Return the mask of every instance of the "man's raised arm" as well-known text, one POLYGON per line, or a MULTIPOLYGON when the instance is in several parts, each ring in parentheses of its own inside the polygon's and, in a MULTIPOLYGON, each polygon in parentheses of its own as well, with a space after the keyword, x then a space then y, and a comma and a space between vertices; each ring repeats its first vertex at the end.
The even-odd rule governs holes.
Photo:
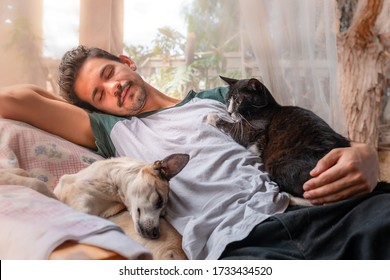
POLYGON ((64 101, 61 97, 55 96, 40 87, 33 85, 17 85, 0 88, 0 117, 26 122, 36 127, 64 138, 72 142, 92 149, 96 149, 95 141, 87 112, 82 109, 68 103, 64 101))

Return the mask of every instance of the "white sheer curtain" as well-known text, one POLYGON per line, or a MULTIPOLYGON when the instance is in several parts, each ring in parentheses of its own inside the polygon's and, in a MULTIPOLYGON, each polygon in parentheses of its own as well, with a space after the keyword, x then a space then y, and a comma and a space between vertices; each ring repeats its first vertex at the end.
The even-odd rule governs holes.
POLYGON ((122 54, 123 48, 123 28, 124 20, 123 9, 124 5, 123 0, 80 0, 80 44, 86 45, 92 47, 99 47, 115 54, 122 54))
MULTIPOLYGON (((338 94, 337 66, 335 2, 331 0, 240 0, 242 14, 248 36, 263 80, 281 104, 298 105, 313 110, 337 130, 344 133, 345 127, 338 94)), ((0 23, 1 47, 0 86, 18 83, 32 83, 45 87, 50 76, 51 82, 56 80, 58 59, 46 59, 42 57, 42 48, 49 40, 43 37, 42 22, 45 6, 45 0, 0 0, 0 23)), ((91 46, 98 46, 115 53, 121 53, 123 44, 124 0, 67 0, 80 3, 79 43, 91 46)), ((61 13, 65 20, 68 15, 61 13)), ((61 29, 57 32, 61 37, 61 29)), ((141 25, 133 28, 142 28, 141 25)))
POLYGON ((52 0, 0 0, 0 62, 0 87, 20 83, 31 83, 44 87, 54 92, 58 92, 56 82, 59 59, 65 51, 70 50, 68 38, 61 27, 73 25, 74 18, 69 16, 70 12, 76 13, 80 12, 79 18, 80 22, 74 34, 79 40, 70 45, 75 48, 79 43, 87 45, 100 47, 116 54, 122 53, 123 45, 123 0, 66 0, 73 5, 64 6, 63 3, 55 5, 57 18, 53 18, 52 10, 48 10, 47 2, 52 0), (44 57, 44 46, 53 45, 49 57, 44 57), (44 26, 50 27, 52 37, 45 37, 44 26), (44 21, 44 15, 52 20, 48 23, 44 21), (80 6, 79 10, 69 10, 71 7, 80 6), (61 47, 60 55, 55 47, 57 47, 61 47), (63 45, 67 46, 64 51, 63 45))
POLYGON ((280 103, 284 105, 296 105, 312 110, 321 117, 340 133, 346 134, 346 127, 338 93, 337 67, 336 22, 336 7, 334 1, 324 0, 296 0, 292 1, 278 0, 240 0, 242 17, 263 81, 280 103))
POLYGON ((44 86, 47 73, 47 69, 42 64, 41 58, 43 45, 41 38, 42 36, 42 26, 41 22, 42 14, 42 0, 24 0, 12 1, 0 0, 0 69, 0 87, 17 83, 35 83, 44 86))

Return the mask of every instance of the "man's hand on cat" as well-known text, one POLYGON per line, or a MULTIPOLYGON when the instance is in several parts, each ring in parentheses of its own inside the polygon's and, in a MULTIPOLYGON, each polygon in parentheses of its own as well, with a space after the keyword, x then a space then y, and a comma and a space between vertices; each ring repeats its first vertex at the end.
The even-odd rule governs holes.
POLYGON ((371 192, 377 184, 379 171, 379 163, 377 153, 373 148, 365 144, 355 143, 351 143, 352 147, 348 148, 339 148, 331 151, 320 160, 310 174, 313 178, 306 182, 303 187, 305 192, 303 197, 308 199, 314 204, 324 204, 371 192))

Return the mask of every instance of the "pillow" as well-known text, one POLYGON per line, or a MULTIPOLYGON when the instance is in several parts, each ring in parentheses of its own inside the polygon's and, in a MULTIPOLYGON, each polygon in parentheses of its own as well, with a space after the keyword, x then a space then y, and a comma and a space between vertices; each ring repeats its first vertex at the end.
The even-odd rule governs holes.
POLYGON ((21 122, 0 118, 0 168, 10 168, 17 167, 22 168, 29 172, 30 176, 37 178, 43 181, 53 190, 62 174, 73 174, 86 167, 95 161, 104 158, 89 150, 70 142, 62 138, 44 131, 28 124, 21 122))

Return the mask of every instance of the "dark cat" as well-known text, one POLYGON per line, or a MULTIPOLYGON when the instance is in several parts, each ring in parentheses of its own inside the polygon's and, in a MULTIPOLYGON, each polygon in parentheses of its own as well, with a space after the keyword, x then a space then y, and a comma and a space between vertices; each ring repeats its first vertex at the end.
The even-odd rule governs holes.
POLYGON ((215 114, 209 114, 208 122, 230 135, 233 139, 259 156, 263 159, 265 169, 269 174, 271 179, 277 183, 281 190, 296 196, 303 197, 303 184, 311 178, 309 173, 323 156, 334 148, 350 146, 350 142, 345 138, 334 131, 326 122, 309 110, 294 106, 282 106, 277 103, 267 88, 258 79, 248 79, 238 80, 222 77, 221 78, 230 85, 226 100, 227 108, 234 122, 221 119, 215 114))

